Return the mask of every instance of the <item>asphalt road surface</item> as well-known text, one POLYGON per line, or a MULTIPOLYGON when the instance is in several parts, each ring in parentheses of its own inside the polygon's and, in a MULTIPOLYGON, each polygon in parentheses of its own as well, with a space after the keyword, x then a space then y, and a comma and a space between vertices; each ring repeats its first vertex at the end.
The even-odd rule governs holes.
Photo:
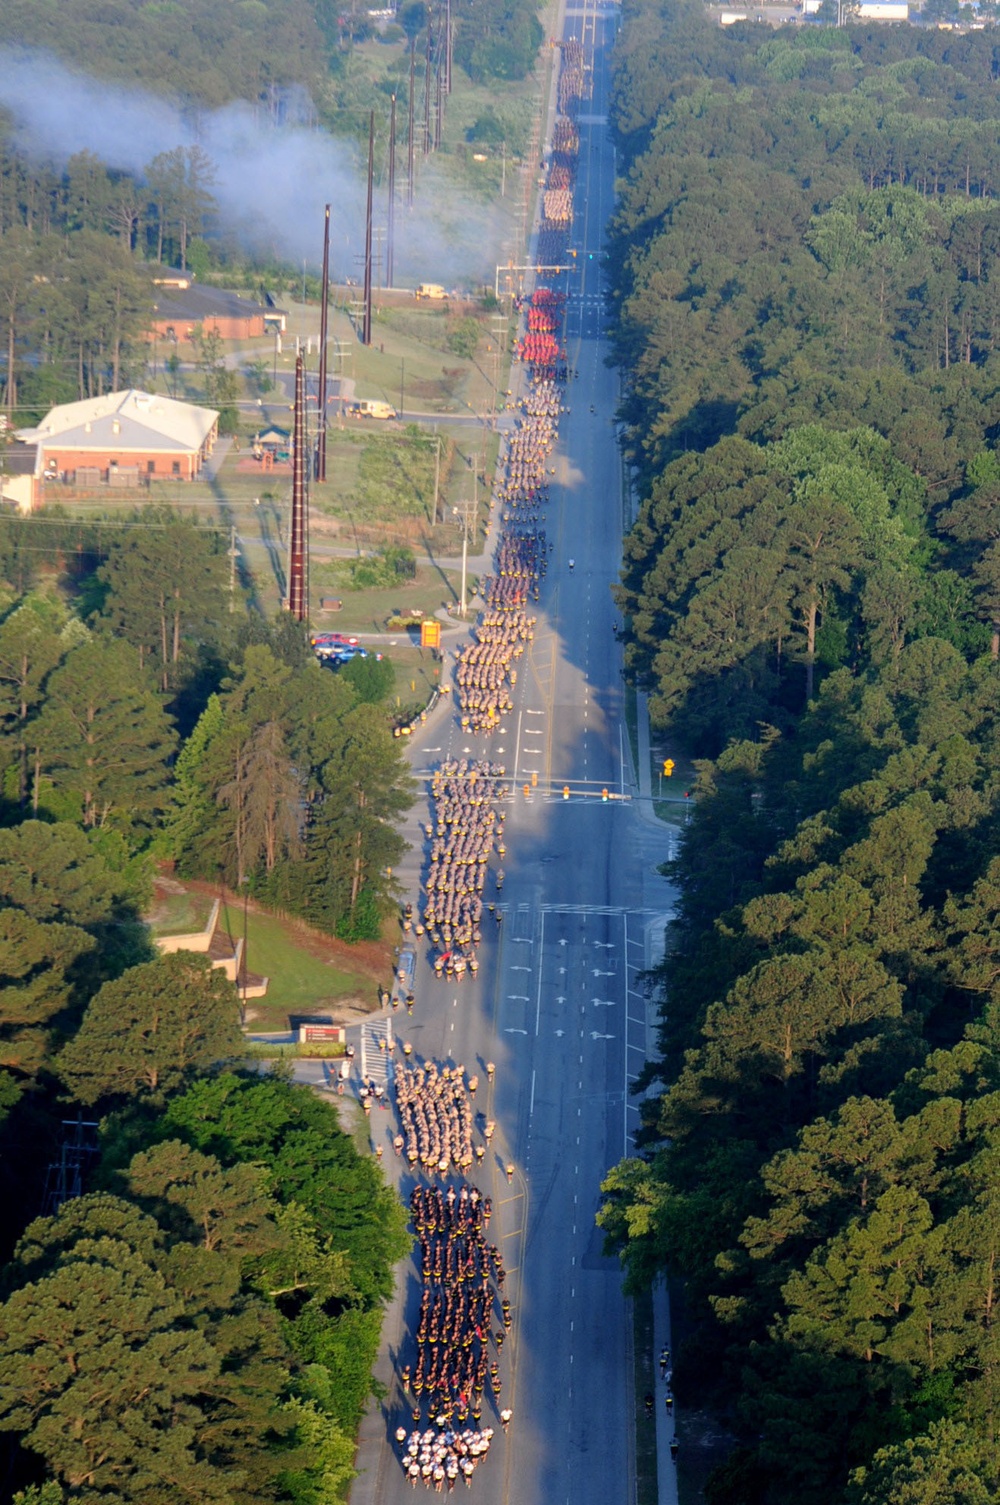
MULTIPOLYGON (((576 1505, 632 1498, 633 1440, 631 1337, 617 1261, 604 1258, 594 1219, 605 1170, 631 1151, 639 1114, 627 1088, 646 1058, 648 1021, 636 974, 651 961, 651 935, 669 908, 670 892, 654 868, 668 854, 668 840, 636 802, 626 752, 620 653, 609 585, 618 575, 622 530, 621 464, 615 441, 616 377, 606 366, 599 259, 603 229, 613 202, 614 154, 606 129, 609 56, 617 21, 616 6, 569 8, 563 33, 593 43, 593 96, 580 107, 581 146, 573 237, 578 269, 569 279, 566 336, 570 367, 580 373, 568 386, 545 526, 553 543, 530 655, 521 660, 513 712, 489 741, 464 731, 447 708, 436 713, 410 751, 415 771, 423 774, 449 756, 487 756, 513 770, 515 793, 507 807, 505 885, 498 897, 488 877, 486 900, 501 899, 505 920, 483 939, 479 977, 458 983, 436 980, 424 954, 418 960, 415 1015, 393 1017, 393 1033, 412 1042, 415 1055, 463 1064, 482 1079, 476 1106, 499 1124, 484 1167, 470 1176, 495 1202, 490 1236, 502 1243, 515 1326, 501 1357, 504 1404, 515 1412, 507 1438, 498 1431, 489 1457, 471 1483, 481 1505, 576 1505), (496 1083, 486 1088, 485 1061, 496 1062, 496 1083), (517 1168, 510 1185, 503 1170, 508 1161, 517 1168)), ((401 1505, 414 1499, 400 1468, 391 1433, 409 1416, 395 1376, 396 1362, 412 1362, 418 1286, 411 1266, 385 1322, 386 1350, 378 1373, 389 1393, 365 1420, 351 1505, 401 1505)), ((406 1199, 413 1181, 392 1154, 390 1114, 371 1126, 406 1199)), ((401 875, 416 900, 422 851, 417 845, 401 875)), ((419 803, 413 820, 430 818, 419 803)))

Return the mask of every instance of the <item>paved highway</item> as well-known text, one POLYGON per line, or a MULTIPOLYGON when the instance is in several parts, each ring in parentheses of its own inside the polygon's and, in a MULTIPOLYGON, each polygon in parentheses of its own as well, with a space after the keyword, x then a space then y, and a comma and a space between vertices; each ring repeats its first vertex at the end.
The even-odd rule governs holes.
MULTIPOLYGON (((489 742, 463 731, 448 709, 437 711, 411 755, 418 774, 462 752, 501 761, 515 777, 506 830, 504 924, 485 937, 478 980, 437 981, 423 956, 418 966, 415 1016, 393 1018, 394 1033, 412 1042, 415 1054, 463 1064, 482 1078, 477 1106, 500 1125, 484 1167, 472 1177, 495 1201, 491 1236, 502 1243, 515 1326, 502 1354, 503 1398, 515 1413, 508 1437, 499 1434, 471 1486, 482 1505, 571 1505, 633 1498, 631 1335, 617 1262, 603 1258, 594 1219, 605 1169, 631 1150, 639 1115, 627 1089, 647 1054, 647 1020, 636 974, 651 961, 650 934, 669 907, 669 890, 654 868, 667 854, 667 841, 636 803, 626 750, 620 656, 609 584, 618 574, 622 527, 621 469, 613 429, 617 380, 604 363, 599 257, 603 228, 613 201, 614 159, 604 117, 616 7, 590 6, 566 12, 565 33, 593 46, 593 98, 583 102, 574 235, 578 270, 569 281, 566 329, 569 365, 580 373, 568 386, 546 524, 553 545, 534 640, 504 727, 489 742), (496 1083, 487 1090, 483 1068, 487 1059, 497 1063, 496 1083), (503 1168, 510 1161, 517 1169, 509 1186, 503 1168)), ((387 1348, 379 1374, 389 1394, 364 1423, 351 1505, 394 1505, 414 1498, 396 1459, 390 1433, 409 1417, 393 1369, 411 1359, 418 1284, 411 1268, 386 1321, 387 1348)), ((389 1174, 397 1173, 389 1122, 373 1125, 389 1174)), ((416 899, 422 853, 418 845, 401 876, 416 899)), ((399 1189, 407 1198, 413 1181, 404 1174, 399 1189)))

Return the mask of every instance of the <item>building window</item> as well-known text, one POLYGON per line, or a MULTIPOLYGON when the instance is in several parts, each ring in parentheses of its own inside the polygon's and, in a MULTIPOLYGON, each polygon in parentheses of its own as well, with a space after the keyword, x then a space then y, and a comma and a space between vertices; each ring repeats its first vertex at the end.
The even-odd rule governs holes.
POLYGON ((180 476, 181 472, 181 465, 179 461, 174 461, 171 468, 173 476, 180 476))

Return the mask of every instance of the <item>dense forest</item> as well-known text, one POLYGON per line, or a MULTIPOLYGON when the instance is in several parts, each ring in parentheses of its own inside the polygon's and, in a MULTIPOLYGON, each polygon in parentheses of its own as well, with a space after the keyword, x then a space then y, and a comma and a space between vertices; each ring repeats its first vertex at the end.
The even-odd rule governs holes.
POLYGON ((361 675, 333 674, 316 663, 299 624, 255 618, 230 582, 225 540, 212 529, 150 509, 130 519, 76 522, 57 513, 0 522, 0 1196, 7 1211, 0 1244, 0 1491, 34 1505, 71 1501, 262 1500, 334 1505, 352 1476, 354 1434, 367 1397, 393 1265, 406 1247, 403 1213, 375 1166, 339 1129, 336 1114, 304 1088, 246 1071, 237 990, 201 956, 157 954, 143 920, 156 862, 236 888, 347 940, 378 935, 391 896, 389 871, 404 848, 397 823, 410 798, 409 778, 386 712, 361 675), (49 1202, 45 1170, 58 1162, 66 1120, 81 1112, 100 1128, 97 1148, 82 1167, 84 1196, 49 1202))
POLYGON ((663 744, 694 760, 695 807, 669 871, 679 894, 664 959, 653 975, 661 1009, 660 1058, 646 1068, 642 1152, 609 1173, 600 1220, 635 1289, 668 1272, 679 1323, 674 1376, 682 1415, 705 1407, 731 1443, 706 1490, 711 1505, 983 1505, 1000 1491, 996 1446, 1000 1383, 996 1291, 1000 1085, 1000 796, 996 776, 1000 731, 1000 355, 997 349, 1000 223, 995 100, 1000 54, 991 31, 962 36, 914 28, 709 28, 698 6, 627 0, 612 107, 623 178, 609 245, 615 346, 639 506, 616 596, 626 616, 629 675, 646 689, 663 744))

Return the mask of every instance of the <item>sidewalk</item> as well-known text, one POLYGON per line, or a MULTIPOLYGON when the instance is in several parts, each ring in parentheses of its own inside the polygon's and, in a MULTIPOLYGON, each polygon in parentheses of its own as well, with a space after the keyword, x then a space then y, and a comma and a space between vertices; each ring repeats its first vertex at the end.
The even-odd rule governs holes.
POLYGON ((677 1465, 671 1454, 670 1445, 675 1436, 675 1406, 668 1411, 666 1404, 668 1386, 660 1374, 659 1357, 664 1348, 672 1350, 669 1302, 666 1281, 662 1279, 653 1287, 654 1333, 654 1357, 656 1361, 656 1378, 655 1382, 658 1495, 659 1505, 678 1505, 677 1465))

